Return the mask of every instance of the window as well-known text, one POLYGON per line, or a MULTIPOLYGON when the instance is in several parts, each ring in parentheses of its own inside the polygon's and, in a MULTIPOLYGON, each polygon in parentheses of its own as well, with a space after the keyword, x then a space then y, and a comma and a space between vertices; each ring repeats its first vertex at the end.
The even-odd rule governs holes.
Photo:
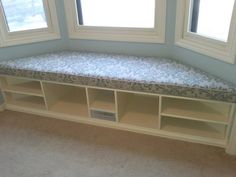
POLYGON ((71 38, 87 39, 104 40, 127 41, 140 42, 163 43, 165 40, 165 18, 166 0, 69 0, 64 0, 66 9, 68 26, 69 32, 71 38))
POLYGON ((81 0, 77 0, 77 8, 80 13, 78 13, 79 19, 79 25, 92 26, 115 27, 119 27, 142 28, 154 28, 155 24, 155 0, 118 0, 81 0), (130 7, 134 7, 131 12, 130 7), (122 13, 120 13, 121 11, 122 9, 122 13))
POLYGON ((8 25, 8 29, 10 32, 26 30, 34 29, 47 28, 47 24, 45 14, 43 3, 42 1, 37 1, 31 0, 31 2, 23 1, 3 0, 2 1, 3 10, 5 17, 6 21, 8 25))
POLYGON ((60 37, 59 32, 56 15, 55 2, 47 0, 6 0, 0 0, 0 6, 1 4, 0 13, 0 21, 1 25, 0 29, 2 41, 1 46, 7 46, 19 44, 28 43, 47 40, 56 39, 60 37))
POLYGON ((194 33, 211 38, 222 41, 226 42, 228 37, 230 24, 232 16, 233 8, 234 4, 234 0, 226 0, 228 1, 218 0, 213 2, 212 0, 193 0, 193 5, 191 13, 192 13, 191 23, 191 27, 189 30, 194 33), (212 6, 214 7, 212 8, 208 8, 212 6))
POLYGON ((236 7, 235 0, 216 0, 178 0, 177 4, 176 35, 176 45, 183 47, 219 59, 229 63, 234 63, 235 61, 236 38, 235 7, 236 7))

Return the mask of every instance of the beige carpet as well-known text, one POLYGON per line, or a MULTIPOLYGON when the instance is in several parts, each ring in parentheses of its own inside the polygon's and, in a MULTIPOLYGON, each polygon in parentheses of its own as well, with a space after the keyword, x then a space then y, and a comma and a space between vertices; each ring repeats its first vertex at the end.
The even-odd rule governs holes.
POLYGON ((114 130, 85 125, 25 114, 8 111, 0 112, 0 177, 236 177, 236 157, 231 157, 225 154, 223 149, 202 145, 170 140, 166 139, 121 131, 114 130))

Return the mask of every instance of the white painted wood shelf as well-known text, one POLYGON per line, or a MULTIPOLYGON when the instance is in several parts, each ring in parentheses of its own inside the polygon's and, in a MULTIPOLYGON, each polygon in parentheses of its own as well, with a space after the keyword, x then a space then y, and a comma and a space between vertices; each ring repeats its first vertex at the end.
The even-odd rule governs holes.
POLYGON ((198 121, 209 122, 227 125, 229 123, 230 105, 231 104, 225 103, 226 104, 220 103, 215 103, 203 101, 189 100, 173 98, 163 98, 163 104, 161 114, 162 116, 166 116, 180 118, 194 120, 198 121))
POLYGON ((3 78, 0 78, 2 85, 3 92, 4 91, 15 93, 29 94, 35 96, 39 96, 43 97, 43 95, 40 83, 39 81, 34 81, 26 79, 17 79, 10 77, 6 77, 8 78, 1 77, 3 78))
POLYGON ((190 120, 179 119, 177 118, 164 117, 163 116, 162 121, 161 129, 170 132, 180 133, 183 134, 197 136, 202 137, 206 137, 218 139, 224 139, 225 137, 226 126, 224 125, 216 124, 212 123, 202 122, 190 120))
POLYGON ((6 102, 7 104, 16 106, 20 107, 24 107, 41 110, 46 110, 46 108, 44 100, 42 97, 33 96, 21 94, 15 93, 5 92, 5 96, 6 102))
POLYGON ((6 109, 25 112, 41 115, 44 115, 55 118, 96 125, 114 128, 153 135, 194 142, 218 146, 226 148, 233 119, 233 114, 236 104, 209 100, 204 100, 170 96, 166 95, 152 94, 112 89, 101 88, 85 86, 81 86, 74 84, 69 84, 27 79, 24 78, 0 76, 1 87, 6 101, 6 109))

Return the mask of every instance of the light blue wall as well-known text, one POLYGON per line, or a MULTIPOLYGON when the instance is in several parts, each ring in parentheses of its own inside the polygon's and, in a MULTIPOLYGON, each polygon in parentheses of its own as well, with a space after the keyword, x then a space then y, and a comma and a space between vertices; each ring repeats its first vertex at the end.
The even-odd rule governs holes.
POLYGON ((168 57, 199 68, 203 70, 227 80, 236 84, 236 65, 231 65, 197 53, 181 48, 175 46, 174 43, 175 19, 176 9, 176 0, 167 0, 167 7, 166 44, 151 44, 135 43, 119 42, 115 42, 84 40, 72 40, 68 39, 63 0, 57 0, 57 10, 58 16, 61 32, 62 39, 60 40, 37 43, 29 45, 25 45, 5 48, 0 49, 0 59, 7 59, 11 58, 27 56, 48 52, 54 51, 72 49, 70 50, 91 51, 117 53, 131 54, 135 55, 146 56, 168 57))

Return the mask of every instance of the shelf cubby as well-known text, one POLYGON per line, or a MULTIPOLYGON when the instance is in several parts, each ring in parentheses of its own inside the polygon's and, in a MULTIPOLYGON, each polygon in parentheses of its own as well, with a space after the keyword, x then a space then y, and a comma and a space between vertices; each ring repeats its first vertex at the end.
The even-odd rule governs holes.
POLYGON ((227 126, 225 125, 213 123, 206 122, 202 122, 193 120, 182 119, 170 117, 162 117, 162 120, 161 129, 170 132, 179 133, 185 135, 189 135, 201 137, 205 137, 219 139, 224 139, 227 126))
POLYGON ((43 83, 43 86, 48 107, 49 110, 54 112, 66 114, 76 116, 88 117, 88 109, 87 105, 86 92, 85 88, 82 88, 74 86, 65 85, 49 83, 43 83))
POLYGON ((109 90, 105 90, 99 89, 88 88, 88 94, 89 104, 89 108, 93 110, 109 112, 114 113, 116 112, 115 100, 115 96, 114 91, 109 90))
POLYGON ((163 97, 162 100, 162 106, 161 115, 164 116, 179 118, 193 120, 205 122, 209 122, 227 125, 228 123, 229 125, 229 119, 230 115, 231 105, 226 103, 221 103, 209 102, 205 101, 191 100, 175 98, 171 98, 163 97))
POLYGON ((38 81, 25 79, 10 77, 1 77, 0 79, 3 91, 11 92, 13 93, 17 93, 26 94, 34 96, 39 96, 43 97, 43 94, 40 82, 38 81))
POLYGON ((8 105, 12 105, 22 107, 35 109, 40 110, 46 110, 46 108, 44 98, 36 96, 33 96, 22 94, 8 92, 4 92, 5 98, 8 105))
POLYGON ((120 122, 126 124, 149 128, 158 128, 158 96, 153 96, 138 94, 121 92, 117 92, 118 112, 118 117, 120 122))

